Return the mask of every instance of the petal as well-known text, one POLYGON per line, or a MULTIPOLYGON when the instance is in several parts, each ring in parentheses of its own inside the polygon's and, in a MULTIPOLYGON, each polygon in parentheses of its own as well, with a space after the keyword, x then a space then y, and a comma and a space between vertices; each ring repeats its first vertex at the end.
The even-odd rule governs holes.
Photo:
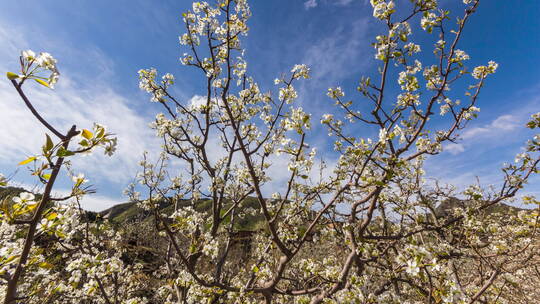
POLYGON ((21 199, 26 201, 33 200, 35 197, 32 193, 24 192, 19 195, 21 199))

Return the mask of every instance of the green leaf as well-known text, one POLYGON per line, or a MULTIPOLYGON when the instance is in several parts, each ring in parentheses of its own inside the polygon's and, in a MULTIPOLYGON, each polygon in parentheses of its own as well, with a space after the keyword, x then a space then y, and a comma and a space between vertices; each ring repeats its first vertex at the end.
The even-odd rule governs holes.
POLYGON ((406 34, 402 34, 401 33, 400 38, 403 42, 406 42, 407 40, 408 39, 406 34))
POLYGON ((105 129, 103 128, 99 128, 98 132, 97 130, 96 138, 100 138, 104 136, 105 129))
POLYGON ((6 74, 8 79, 10 80, 14 80, 20 77, 19 75, 11 72, 7 72, 6 74))
POLYGON ((62 148, 59 149, 56 154, 59 157, 66 157, 75 155, 75 153, 62 147, 62 148))
POLYGON ((88 140, 84 139, 80 141, 79 144, 80 145, 84 147, 90 146, 89 145, 88 140))
POLYGON ((14 256, 9 256, 4 262, 4 264, 7 264, 12 261, 20 257, 20 255, 12 255, 14 256))
POLYGON ((38 158, 34 156, 27 158, 26 160, 22 161, 19 163, 17 164, 20 165, 24 165, 36 160, 38 158))
POLYGON ((537 123, 534 121, 529 121, 526 125, 528 128, 533 129, 537 127, 537 123))
POLYGON ((46 219, 51 220, 51 221, 55 219, 56 217, 57 219, 58 213, 54 212, 51 213, 46 216, 46 219))
POLYGON ((35 78, 34 80, 40 84, 49 88, 50 88, 49 84, 46 82, 44 80, 35 78))
POLYGON ((52 140, 48 134, 46 134, 46 143, 44 148, 44 152, 47 152, 51 150, 54 146, 54 144, 52 140))
POLYGON ((93 133, 90 131, 86 129, 83 129, 82 132, 82 136, 87 139, 90 140, 92 137, 93 139, 93 133))
POLYGON ((51 269, 55 266, 51 264, 46 262, 42 262, 37 265, 41 268, 50 269, 51 269))

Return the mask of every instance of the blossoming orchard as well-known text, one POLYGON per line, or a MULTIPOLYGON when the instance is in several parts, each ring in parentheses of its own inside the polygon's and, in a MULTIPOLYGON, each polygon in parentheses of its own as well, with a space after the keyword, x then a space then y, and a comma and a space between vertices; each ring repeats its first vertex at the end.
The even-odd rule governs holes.
MULTIPOLYGON (((150 67, 139 70, 139 86, 162 110, 150 125, 161 143, 161 153, 141 155, 140 172, 124 192, 139 211, 139 220, 119 223, 84 210, 79 202, 93 190, 71 161, 100 148, 114 160, 117 143, 115 132, 98 123, 81 129, 75 120, 70 130, 60 130, 35 108, 26 87, 49 91, 61 77, 52 55, 25 50, 19 55, 20 71, 7 71, 7 78, 28 110, 28 120, 37 120, 42 127, 42 148, 29 157, 22 156, 18 166, 43 186, 40 191, 21 191, 0 198, 0 297, 4 303, 103 303, 108 304, 193 303, 536 303, 539 298, 540 274, 539 201, 533 196, 519 196, 524 209, 506 206, 539 170, 540 133, 532 136, 502 170, 504 176, 496 188, 473 184, 462 191, 425 177, 424 162, 441 154, 446 144, 458 141, 469 123, 481 115, 478 103, 499 66, 487 56, 484 65, 473 66, 461 40, 476 12, 482 9, 481 0, 463 0, 458 11, 443 11, 436 0, 370 1, 379 31, 371 40, 373 48, 369 56, 377 67, 375 74, 359 75, 356 92, 339 86, 319 89, 336 108, 318 118, 298 103, 303 83, 311 81, 312 68, 301 62, 284 71, 276 70, 274 83, 259 84, 250 73, 242 41, 249 33, 250 8, 247 0, 219 0, 193 3, 192 8, 181 14, 184 26, 179 39, 183 50, 179 65, 197 72, 202 90, 201 102, 191 103, 175 95, 175 76, 150 67), (315 124, 326 130, 338 159, 330 164, 312 137, 315 124), (54 196, 55 181, 63 173, 68 175, 72 189, 63 196, 54 196), (281 163, 287 177, 278 185, 269 169, 281 163), (413 41, 415 32, 423 32, 430 40, 413 41)), ((521 128, 540 129, 540 112, 521 128)), ((0 187, 10 187, 10 176, 0 175, 0 187)))

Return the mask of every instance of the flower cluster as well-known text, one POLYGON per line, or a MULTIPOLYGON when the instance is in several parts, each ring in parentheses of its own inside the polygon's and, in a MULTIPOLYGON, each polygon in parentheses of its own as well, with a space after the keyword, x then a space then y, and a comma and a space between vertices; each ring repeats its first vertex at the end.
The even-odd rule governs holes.
POLYGON ((495 73, 498 67, 497 63, 493 61, 489 61, 487 66, 481 66, 475 67, 472 73, 472 76, 476 79, 483 79, 487 77, 487 75, 495 73))
POLYGON ((379 0, 370 0, 370 2, 373 8, 373 15, 375 18, 382 19, 380 20, 386 19, 392 14, 395 12, 395 5, 393 1, 379 0))
POLYGON ((21 79, 21 83, 28 79, 32 79, 40 84, 50 88, 54 88, 54 86, 57 82, 60 74, 58 71, 56 64, 57 62, 55 58, 54 59, 50 53, 42 52, 37 55, 31 50, 27 50, 21 52, 21 74, 16 74, 11 72, 7 72, 7 76, 10 80, 21 79))

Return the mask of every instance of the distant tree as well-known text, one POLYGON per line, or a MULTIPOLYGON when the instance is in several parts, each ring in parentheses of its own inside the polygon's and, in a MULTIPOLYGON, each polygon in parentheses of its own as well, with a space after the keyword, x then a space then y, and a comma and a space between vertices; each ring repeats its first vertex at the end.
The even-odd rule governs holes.
MULTIPOLYGON (((160 103, 165 111, 157 115, 152 127, 163 141, 163 152, 156 164, 144 159, 139 179, 150 195, 142 200, 134 185, 131 190, 132 198, 144 208, 154 212, 160 234, 168 239, 170 249, 162 275, 170 282, 162 295, 164 303, 250 303, 262 301, 269 303, 471 303, 516 302, 516 280, 526 279, 538 262, 537 249, 538 209, 505 218, 484 212, 490 207, 512 198, 532 174, 538 172, 539 135, 530 140, 515 162, 502 168, 505 177, 500 188, 488 190, 472 185, 460 194, 466 205, 451 209, 451 216, 439 217, 435 212, 437 205, 457 194, 451 187, 443 187, 424 178, 423 162, 427 156, 440 154, 444 143, 457 140, 462 129, 478 115, 477 100, 487 78, 497 70, 498 64, 490 60, 486 66, 467 67, 469 55, 458 47, 466 27, 481 2, 477 0, 463 0, 464 13, 456 19, 433 0, 390 1, 371 0, 373 15, 385 28, 374 40, 375 58, 379 63, 379 73, 372 77, 363 77, 358 86, 358 95, 349 99, 340 87, 329 88, 327 94, 344 113, 343 120, 330 114, 324 115, 321 121, 328 129, 340 158, 334 168, 318 168, 316 150, 308 144, 312 116, 294 103, 298 96, 295 86, 298 81, 311 78, 307 65, 297 65, 275 80, 277 94, 263 92, 248 72, 240 39, 248 33, 247 22, 251 14, 246 0, 219 0, 211 4, 196 1, 191 10, 183 14, 186 31, 179 40, 188 50, 180 59, 183 64, 199 71, 206 88, 200 102, 187 103, 172 96, 173 74, 164 74, 160 79, 155 68, 139 70, 140 88, 150 93, 152 102, 160 103), (248 258, 240 262, 231 250, 237 230, 235 223, 252 212, 264 217, 264 227, 254 235, 248 258), (272 178, 267 171, 277 160, 287 158, 288 180, 266 197, 264 187, 272 178), (412 30, 417 27, 435 38, 422 46, 411 41, 412 30), (187 171, 175 172, 166 168, 170 158, 182 160, 187 171), (369 138, 357 132, 361 125, 378 128, 378 138, 369 138), (213 205, 210 214, 196 210, 202 199, 209 199, 213 205), (159 204, 165 200, 176 209, 172 215, 163 212, 159 204), (259 206, 254 210, 242 203, 249 197, 255 197, 259 206), (361 97, 373 106, 369 111, 359 112, 361 97), (466 99, 457 99, 462 93, 449 89, 464 85, 466 99), (395 80, 401 91, 395 95, 388 87, 395 80), (433 122, 435 116, 443 116, 446 128, 437 120, 437 128, 433 122), (178 200, 191 199, 191 206, 178 205, 178 200)), ((539 127, 540 115, 536 113, 528 127, 539 127)), ((539 204, 534 198, 526 198, 526 203, 539 204)), ((527 303, 525 292, 520 302, 527 303)))

